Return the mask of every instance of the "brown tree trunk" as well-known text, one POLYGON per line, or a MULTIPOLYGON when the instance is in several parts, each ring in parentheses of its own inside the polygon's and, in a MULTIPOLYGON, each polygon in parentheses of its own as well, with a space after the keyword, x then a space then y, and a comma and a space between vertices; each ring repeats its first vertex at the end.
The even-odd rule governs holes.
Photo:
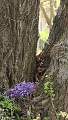
POLYGON ((19 82, 26 80, 24 81, 32 81, 34 80, 36 65, 35 59, 36 51, 38 36, 38 27, 39 9, 39 0, 6 0, 4 1, 0 1, 1 4, 0 9, 0 84, 1 88, 3 86, 6 88, 10 87, 16 83, 19 82))

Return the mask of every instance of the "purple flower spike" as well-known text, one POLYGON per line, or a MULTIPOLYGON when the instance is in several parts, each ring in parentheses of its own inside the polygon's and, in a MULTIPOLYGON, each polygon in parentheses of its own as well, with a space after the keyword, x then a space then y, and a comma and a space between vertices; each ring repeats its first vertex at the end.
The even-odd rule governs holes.
POLYGON ((24 96, 22 97, 27 96, 28 96, 34 92, 35 90, 36 92, 36 84, 32 82, 22 82, 18 84, 14 87, 15 88, 10 89, 5 93, 7 93, 7 97, 8 96, 11 98, 18 98, 24 96))

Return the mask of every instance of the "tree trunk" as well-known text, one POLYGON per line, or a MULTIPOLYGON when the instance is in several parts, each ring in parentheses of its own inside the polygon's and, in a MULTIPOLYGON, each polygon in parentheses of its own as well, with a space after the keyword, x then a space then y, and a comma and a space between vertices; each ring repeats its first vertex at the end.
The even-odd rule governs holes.
MULTIPOLYGON (((61 5, 59 9, 58 10, 57 15, 55 16, 52 28, 50 34, 49 33, 48 43, 46 43, 44 48, 42 52, 39 56, 39 60, 36 60, 39 62, 39 66, 41 70, 44 74, 42 77, 41 82, 42 84, 44 79, 46 80, 46 75, 51 76, 53 76, 53 80, 55 84, 55 95, 56 93, 55 100, 55 105, 54 103, 56 110, 56 112, 60 112, 60 111, 68 113, 68 0, 64 0, 66 1, 61 1, 61 5), (44 72, 43 70, 42 68, 44 68, 44 72)), ((51 120, 55 120, 56 119, 54 115, 54 113, 55 112, 51 111, 50 118, 51 120)), ((61 119, 62 120, 64 120, 63 116, 61 119)), ((51 108, 50 110, 52 110, 51 108)))
POLYGON ((67 19, 68 21, 68 17, 67 14, 68 16, 67 10, 68 12, 67 3, 66 1, 64 4, 61 3, 59 8, 58 9, 57 14, 54 19, 52 28, 51 28, 49 36, 47 42, 45 44, 44 48, 41 53, 41 55, 40 53, 37 57, 37 74, 40 74, 37 76, 43 75, 44 72, 48 69, 51 59, 50 55, 51 51, 52 47, 53 49, 54 44, 56 44, 61 38, 65 31, 68 24, 67 19), (40 68, 40 73, 39 71, 40 68))
POLYGON ((36 78, 34 78, 35 74, 36 64, 35 59, 36 51, 38 36, 38 28, 39 10, 39 0, 6 0, 4 1, 0 1, 0 36, 0 83, 1 81, 0 85, 1 89, 3 87, 7 88, 10 87, 16 83, 26 80, 24 81, 32 81, 36 78))

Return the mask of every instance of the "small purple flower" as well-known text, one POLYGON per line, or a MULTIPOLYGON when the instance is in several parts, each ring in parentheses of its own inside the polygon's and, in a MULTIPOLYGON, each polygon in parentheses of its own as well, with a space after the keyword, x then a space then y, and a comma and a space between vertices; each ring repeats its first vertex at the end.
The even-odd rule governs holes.
POLYGON ((27 96, 31 94, 35 91, 36 91, 36 84, 32 82, 22 82, 18 84, 16 84, 14 88, 10 89, 5 93, 7 93, 7 97, 8 96, 11 98, 18 98, 24 96, 22 97, 27 96))

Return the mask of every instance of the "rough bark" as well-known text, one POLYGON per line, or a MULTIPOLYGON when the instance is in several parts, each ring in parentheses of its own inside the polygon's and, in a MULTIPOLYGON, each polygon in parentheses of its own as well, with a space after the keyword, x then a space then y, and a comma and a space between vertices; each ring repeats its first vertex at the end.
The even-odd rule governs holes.
MULTIPOLYGON (((60 7, 59 8, 57 14, 54 19, 52 28, 51 29, 47 43, 45 43, 45 46, 42 52, 38 57, 37 55, 37 73, 38 75, 36 76, 40 76, 43 75, 40 81, 40 84, 44 84, 44 80, 46 83, 47 79, 46 81, 46 75, 54 77, 53 78, 53 79, 55 86, 55 96, 56 94, 54 104, 55 106, 54 107, 56 108, 56 112, 58 112, 62 111, 68 113, 68 1, 66 0, 65 1, 61 1, 60 7)), ((52 111, 52 106, 50 107, 49 105, 50 115, 50 120, 56 120, 56 119, 54 108, 52 111)), ((63 120, 66 118, 61 117, 61 120, 63 120)), ((45 105, 47 107, 48 105, 49 104, 45 105)))
POLYGON ((54 19, 52 29, 51 27, 50 33, 48 38, 47 43, 45 43, 44 49, 43 49, 41 54, 37 56, 37 73, 38 75, 37 76, 43 75, 44 72, 48 69, 50 62, 51 58, 50 57, 51 48, 52 49, 54 45, 55 44, 60 40, 66 29, 68 22, 68 18, 67 14, 68 14, 67 12, 68 10, 66 1, 64 4, 60 4, 60 7, 58 9, 57 14, 54 19))
POLYGON ((15 84, 15 83, 20 82, 24 80, 29 81, 33 80, 35 75, 35 68, 36 64, 35 59, 36 50, 38 37, 38 27, 39 9, 39 0, 7 0, 3 1, 1 0, 0 3, 0 87, 4 86, 6 88, 10 87, 15 84))

